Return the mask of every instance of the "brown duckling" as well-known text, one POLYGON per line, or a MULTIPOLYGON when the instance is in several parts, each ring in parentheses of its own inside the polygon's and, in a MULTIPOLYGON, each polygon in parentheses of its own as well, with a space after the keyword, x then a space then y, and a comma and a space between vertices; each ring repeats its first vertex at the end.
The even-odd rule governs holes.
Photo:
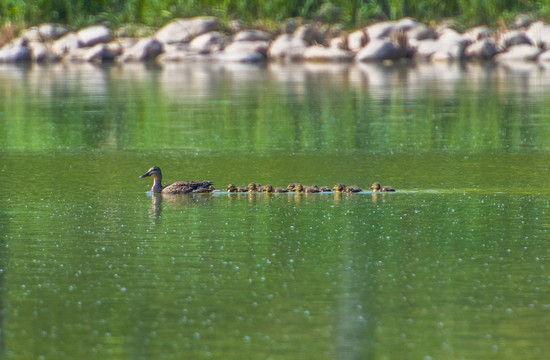
POLYGON ((292 192, 297 191, 295 189, 297 185, 302 185, 298 183, 292 183, 287 185, 287 190, 290 192, 292 192))
POLYGON ((322 187, 318 187, 320 192, 332 192, 332 189, 330 187, 324 186, 320 186, 322 187))
POLYGON ((307 186, 303 188, 303 191, 306 193, 319 193, 320 191, 317 185, 313 185, 311 186, 307 186))
POLYGON ((171 194, 179 194, 203 192, 211 192, 215 190, 211 185, 214 183, 210 181, 178 181, 170 184, 166 186, 162 186, 162 175, 161 170, 158 166, 154 166, 149 169, 146 173, 140 176, 140 178, 150 177, 152 176, 154 178, 154 182, 150 192, 156 193, 171 194))
POLYGON ((361 192, 362 190, 359 186, 353 185, 351 186, 346 186, 344 190, 346 193, 361 192))
POLYGON ((370 188, 373 192, 392 192, 396 191, 393 187, 389 186, 383 186, 383 188, 379 182, 374 182, 370 188))
POLYGON ((252 182, 248 184, 248 192, 263 192, 264 189, 262 188, 261 184, 252 182))
POLYGON ((246 187, 237 187, 233 184, 229 184, 227 188, 227 191, 230 192, 248 192, 248 188, 246 187))
POLYGON ((304 188, 302 184, 297 183, 297 184, 294 185, 294 192, 299 193, 300 193, 304 192, 304 188))
POLYGON ((342 192, 345 191, 346 185, 341 183, 338 183, 333 186, 334 191, 338 192, 342 192))
POLYGON ((264 189, 266 193, 284 193, 288 192, 288 190, 284 188, 273 188, 272 185, 268 184, 264 186, 264 189))

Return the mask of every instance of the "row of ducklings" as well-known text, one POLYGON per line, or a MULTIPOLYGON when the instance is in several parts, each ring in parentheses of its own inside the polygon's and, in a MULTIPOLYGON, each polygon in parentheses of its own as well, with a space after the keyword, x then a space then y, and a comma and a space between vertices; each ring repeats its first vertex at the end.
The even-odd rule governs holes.
MULTIPOLYGON (((233 184, 229 184, 226 191, 233 193, 257 193, 261 192, 270 193, 285 193, 289 192, 304 193, 337 192, 354 193, 364 191, 358 186, 354 185, 350 186, 340 183, 335 184, 332 188, 324 186, 319 187, 318 185, 305 186, 299 183, 291 183, 285 188, 275 188, 269 184, 263 186, 257 183, 251 183, 246 187, 238 187, 233 184)), ((396 190, 393 187, 389 186, 381 186, 380 182, 375 182, 369 189, 375 192, 392 192, 396 190)))

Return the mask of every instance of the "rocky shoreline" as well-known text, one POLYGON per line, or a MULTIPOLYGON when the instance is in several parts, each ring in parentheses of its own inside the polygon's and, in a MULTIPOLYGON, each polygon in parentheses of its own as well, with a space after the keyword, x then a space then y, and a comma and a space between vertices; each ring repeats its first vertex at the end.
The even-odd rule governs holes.
POLYGON ((96 25, 73 32, 61 24, 44 24, 24 30, 21 35, 0 48, 0 63, 41 62, 114 62, 121 63, 154 61, 158 63, 217 61, 228 62, 254 63, 268 61, 363 62, 409 59, 441 62, 472 60, 515 61, 550 61, 550 25, 540 21, 534 22, 525 17, 517 19, 513 29, 494 30, 484 26, 475 27, 460 33, 451 24, 441 24, 433 28, 409 18, 375 23, 347 34, 338 28, 318 24, 300 24, 289 20, 279 36, 255 29, 243 29, 239 22, 232 23, 230 29, 222 29, 219 19, 212 17, 194 17, 174 20, 154 32, 152 36, 138 38, 124 36, 123 32, 113 32, 105 25, 96 25))

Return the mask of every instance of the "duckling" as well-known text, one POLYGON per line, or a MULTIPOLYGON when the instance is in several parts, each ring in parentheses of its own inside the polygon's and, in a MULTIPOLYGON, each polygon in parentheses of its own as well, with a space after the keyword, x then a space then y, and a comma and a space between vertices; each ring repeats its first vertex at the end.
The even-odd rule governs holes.
POLYGON ((383 186, 383 188, 379 182, 374 182, 370 188, 373 192, 392 192, 396 191, 393 187, 389 186, 383 186))
POLYGON ((353 185, 351 186, 346 186, 344 190, 347 193, 357 192, 361 192, 362 190, 359 186, 353 185))
POLYGON ((329 187, 325 186, 321 186, 320 188, 319 186, 319 191, 322 192, 332 192, 332 189, 329 187))
POLYGON ((294 192, 299 193, 300 193, 304 192, 304 188, 302 184, 297 183, 297 184, 294 185, 294 192))
POLYGON ((336 183, 338 184, 335 184, 333 188, 335 190, 333 191, 339 192, 343 192, 345 190, 346 186, 347 185, 340 183, 336 183))
POLYGON ((288 190, 284 188, 273 188, 272 185, 268 184, 264 186, 264 188, 266 193, 284 193, 288 192, 288 190))
POLYGON ((292 183, 287 185, 287 190, 290 192, 294 192, 295 190, 296 185, 301 185, 297 183, 292 183))
POLYGON ((303 191, 306 193, 319 193, 320 191, 317 185, 313 185, 311 186, 307 186, 303 188, 303 191))
POLYGON ((178 181, 170 184, 166 186, 162 186, 162 175, 161 170, 158 166, 154 166, 149 169, 146 173, 140 176, 140 178, 151 177, 151 176, 155 179, 151 190, 152 193, 175 194, 181 194, 195 192, 193 193, 202 192, 211 192, 215 190, 211 185, 214 183, 210 181, 178 181))
POLYGON ((262 185, 258 183, 254 183, 252 182, 248 184, 248 192, 262 192, 263 190, 261 186, 262 185))
POLYGON ((229 184, 227 188, 227 191, 230 192, 248 192, 248 188, 246 187, 237 187, 233 184, 229 184))

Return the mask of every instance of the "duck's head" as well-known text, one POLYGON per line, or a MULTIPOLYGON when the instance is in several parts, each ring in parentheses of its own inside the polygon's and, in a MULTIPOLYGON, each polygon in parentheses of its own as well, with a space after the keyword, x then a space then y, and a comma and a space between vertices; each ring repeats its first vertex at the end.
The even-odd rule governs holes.
POLYGON ((161 176, 161 171, 159 167, 155 166, 153 167, 152 167, 144 174, 139 177, 141 178, 153 176, 156 177, 158 176, 161 176))
POLYGON ((334 185, 333 189, 338 192, 344 191, 345 187, 345 185, 341 183, 338 183, 334 185))
POLYGON ((375 182, 375 184, 374 182, 370 188, 372 190, 380 190, 381 188, 381 184, 379 182, 375 182))
POLYGON ((297 192, 303 192, 304 188, 303 190, 303 185, 301 184, 296 184, 294 187, 294 191, 297 192))
POLYGON ((256 184, 252 182, 248 184, 248 187, 249 191, 254 192, 252 191, 256 191, 256 184))
POLYGON ((265 192, 266 192, 268 193, 273 192, 273 188, 272 185, 268 184, 264 186, 265 192))
POLYGON ((227 191, 231 192, 235 192, 236 190, 236 188, 234 184, 229 184, 227 187, 227 191))
POLYGON ((295 184, 293 183, 289 184, 287 186, 288 191, 292 191, 290 192, 294 191, 295 184))

